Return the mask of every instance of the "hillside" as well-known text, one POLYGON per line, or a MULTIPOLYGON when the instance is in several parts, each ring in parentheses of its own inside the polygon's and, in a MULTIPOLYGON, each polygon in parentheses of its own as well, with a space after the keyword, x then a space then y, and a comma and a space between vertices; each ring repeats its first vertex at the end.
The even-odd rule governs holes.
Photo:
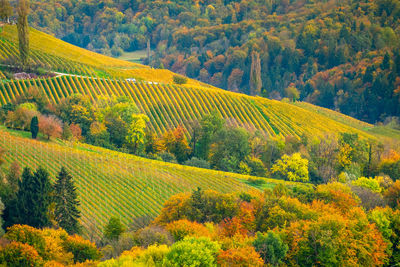
MULTIPOLYGON (((221 192, 229 192, 246 191, 252 188, 245 183, 249 176, 196 168, 146 159, 78 143, 69 143, 38 141, 27 138, 25 132, 9 131, 0 126, 0 148, 5 149, 5 155, 6 163, 1 167, 6 171, 12 162, 17 161, 21 167, 30 167, 35 169, 39 166, 46 168, 51 175, 53 182, 62 165, 73 175, 81 205, 80 209, 82 213, 81 222, 84 228, 85 235, 91 234, 96 238, 101 237, 102 228, 111 216, 118 216, 127 227, 131 222, 135 226, 139 226, 142 219, 155 217, 159 212, 164 202, 172 195, 183 192, 190 192, 199 187, 203 189, 212 189, 221 192)), ((270 187, 282 181, 267 179, 270 187)))
POLYGON ((300 92, 300 99, 305 101, 332 109, 371 123, 382 121, 391 116, 399 116, 399 82, 400 70, 399 31, 400 3, 394 0, 360 1, 305 1, 299 0, 289 1, 242 0, 226 1, 183 1, 179 0, 165 1, 78 1, 58 0, 51 2, 33 0, 31 5, 32 13, 30 17, 31 25, 84 48, 118 57, 128 52, 139 51, 145 48, 149 38, 154 55, 148 64, 154 67, 163 67, 221 88, 279 99, 288 95, 286 89, 294 85, 300 92), (261 83, 252 88, 251 73, 258 64, 261 83))
MULTIPOLYGON (((332 111, 322 109, 306 103, 293 105, 289 103, 235 93, 208 86, 191 79, 184 85, 177 85, 172 83, 173 73, 167 70, 154 69, 124 61, 115 60, 73 46, 33 29, 30 36, 32 43, 32 62, 47 62, 47 68, 60 71, 59 66, 71 66, 70 73, 76 73, 73 68, 81 69, 81 75, 60 74, 56 77, 25 80, 10 80, 3 78, 0 87, 0 104, 4 104, 13 100, 18 95, 22 94, 31 86, 37 87, 45 93, 50 102, 57 103, 63 98, 76 93, 87 95, 94 101, 100 97, 109 96, 127 96, 135 102, 142 112, 148 115, 150 119, 150 129, 161 136, 166 130, 182 125, 191 133, 191 123, 202 118, 206 114, 215 110, 233 126, 241 126, 251 131, 258 130, 267 136, 275 136, 280 135, 284 137, 290 135, 298 137, 303 135, 316 136, 322 136, 327 132, 349 132, 356 133, 366 138, 376 138, 373 136, 382 136, 380 131, 375 132, 370 130, 375 127, 332 111), (39 46, 40 38, 48 38, 46 46, 39 46), (103 68, 102 74, 110 73, 119 74, 116 76, 99 74, 98 68, 103 68), (137 78, 137 82, 127 82, 126 77, 137 78), (63 49, 53 49, 56 47, 63 47, 63 49)), ((1 41, 0 46, 7 49, 0 50, 3 62, 15 62, 15 58, 18 53, 14 26, 6 26, 0 34, 1 41)))

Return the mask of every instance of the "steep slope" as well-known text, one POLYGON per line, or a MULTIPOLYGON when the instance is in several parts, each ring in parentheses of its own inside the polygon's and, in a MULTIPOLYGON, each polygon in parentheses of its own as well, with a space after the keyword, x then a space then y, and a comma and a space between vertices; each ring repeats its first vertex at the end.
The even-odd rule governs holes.
MULTIPOLYGON (((202 169, 150 160, 78 143, 69 143, 38 141, 23 137, 24 133, 13 131, 9 132, 0 126, 0 148, 4 149, 6 162, 2 167, 6 171, 12 162, 17 161, 20 166, 35 168, 42 166, 50 172, 53 181, 63 165, 73 176, 81 204, 80 209, 82 213, 81 222, 84 228, 84 233, 93 232, 96 238, 101 236, 102 228, 111 216, 118 216, 127 227, 129 223, 137 224, 144 217, 153 217, 158 214, 163 204, 170 196, 182 192, 190 192, 198 187, 205 189, 211 189, 223 192, 236 192, 251 189, 244 182, 249 176, 202 169)), ((272 184, 281 183, 277 180, 266 179, 272 184)))

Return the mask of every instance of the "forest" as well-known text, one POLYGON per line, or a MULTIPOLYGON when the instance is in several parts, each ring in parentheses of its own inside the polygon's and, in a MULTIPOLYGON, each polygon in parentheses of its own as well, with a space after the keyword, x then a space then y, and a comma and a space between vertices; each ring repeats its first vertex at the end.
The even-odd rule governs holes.
POLYGON ((146 58, 143 62, 157 68, 165 68, 228 90, 263 96, 274 99, 295 98, 335 110, 371 123, 381 122, 399 116, 399 75, 400 71, 399 26, 400 4, 394 0, 362 1, 281 1, 259 0, 225 1, 148 1, 144 0, 130 1, 68 1, 58 0, 52 2, 32 1, 32 12, 29 17, 31 25, 84 48, 117 57, 126 52, 145 49, 148 41, 153 52, 149 63, 146 58))

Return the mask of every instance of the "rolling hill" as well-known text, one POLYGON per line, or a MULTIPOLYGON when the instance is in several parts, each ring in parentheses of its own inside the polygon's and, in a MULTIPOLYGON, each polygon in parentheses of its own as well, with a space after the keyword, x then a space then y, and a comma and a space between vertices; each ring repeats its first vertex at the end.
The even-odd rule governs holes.
MULTIPOLYGON (((146 66, 107 57, 76 47, 36 30, 32 30, 30 36, 32 47, 32 62, 41 65, 50 70, 63 71, 57 77, 26 80, 9 80, 3 79, 0 85, 0 105, 11 101, 31 86, 36 86, 45 93, 51 102, 57 103, 63 98, 76 93, 87 95, 94 101, 99 97, 110 96, 128 96, 137 104, 141 111, 148 115, 150 119, 150 128, 159 135, 163 134, 166 130, 182 125, 190 134, 192 121, 200 119, 204 115, 215 110, 233 126, 240 126, 250 130, 259 130, 267 136, 288 135, 299 137, 303 135, 322 136, 327 132, 349 132, 356 133, 366 138, 383 137, 382 131, 374 131, 374 126, 370 124, 361 122, 333 111, 324 109, 305 103, 292 104, 259 97, 254 97, 222 90, 190 79, 186 85, 177 85, 172 82, 174 74, 167 70, 150 68, 146 66), (125 78, 136 78, 138 82, 130 82, 125 78), (45 39, 46 46, 41 46, 39 40, 45 39)), ((7 64, 14 61, 18 55, 15 26, 4 26, 0 34, 0 62, 7 64)))
MULTIPOLYGON (((327 133, 338 133, 343 132, 356 133, 367 139, 395 138, 399 135, 397 131, 387 131, 370 124, 361 122, 336 112, 304 103, 288 103, 226 91, 189 79, 187 84, 177 85, 172 82, 174 73, 167 70, 154 69, 141 65, 114 59, 81 49, 33 29, 30 36, 32 45, 32 63, 49 70, 60 72, 55 77, 24 80, 9 80, 0 71, 0 105, 6 104, 25 92, 32 85, 42 90, 52 103, 57 103, 63 98, 78 93, 86 95, 94 101, 100 97, 119 96, 129 96, 150 119, 149 128, 159 135, 170 129, 181 125, 191 133, 191 123, 212 111, 217 111, 231 126, 240 126, 252 131, 259 130, 266 136, 323 136, 327 133), (47 41, 45 45, 40 44, 41 37, 47 41), (135 82, 126 79, 137 78, 135 82)), ((161 208, 164 201, 174 194, 181 192, 189 192, 197 187, 225 192, 231 192, 251 189, 246 183, 248 176, 196 168, 150 160, 87 145, 74 143, 35 141, 28 138, 23 133, 15 132, 0 128, 0 147, 6 150, 6 164, 2 167, 6 169, 16 159, 23 166, 35 168, 42 165, 50 171, 53 179, 63 165, 72 173, 75 179, 81 204, 82 217, 81 221, 86 233, 94 232, 96 237, 100 236, 102 227, 111 215, 120 216, 123 223, 127 224, 137 221, 146 216, 155 216, 161 208)), ((13 65, 18 54, 14 25, 1 28, 0 39, 0 64, 5 65, 13 65)), ((283 181, 268 179, 269 186, 283 181)))
MULTIPOLYGON (((12 162, 17 161, 21 167, 29 167, 35 169, 41 165, 49 171, 53 182, 62 165, 72 174, 77 187, 78 197, 81 204, 80 209, 82 214, 81 221, 84 233, 87 237, 89 232, 96 238, 101 237, 102 228, 111 216, 118 216, 126 226, 138 224, 143 217, 155 217, 159 212, 163 204, 170 196, 183 192, 190 192, 198 187, 227 193, 231 192, 246 191, 253 188, 245 183, 250 176, 204 169, 146 159, 130 155, 83 144, 54 141, 48 142, 44 140, 39 141, 30 139, 28 133, 8 130, 0 126, 0 148, 5 150, 5 163, 1 168, 6 171, 12 162)), ((268 182, 267 187, 284 181, 261 178, 268 182)))

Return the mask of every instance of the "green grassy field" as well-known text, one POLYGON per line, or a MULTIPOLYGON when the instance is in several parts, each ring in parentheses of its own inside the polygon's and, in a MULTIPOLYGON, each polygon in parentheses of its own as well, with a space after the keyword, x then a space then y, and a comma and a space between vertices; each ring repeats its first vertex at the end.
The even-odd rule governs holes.
POLYGON ((135 63, 139 64, 141 63, 141 59, 147 57, 147 52, 144 48, 143 50, 139 50, 131 52, 126 52, 122 53, 122 55, 116 58, 118 59, 135 63))

